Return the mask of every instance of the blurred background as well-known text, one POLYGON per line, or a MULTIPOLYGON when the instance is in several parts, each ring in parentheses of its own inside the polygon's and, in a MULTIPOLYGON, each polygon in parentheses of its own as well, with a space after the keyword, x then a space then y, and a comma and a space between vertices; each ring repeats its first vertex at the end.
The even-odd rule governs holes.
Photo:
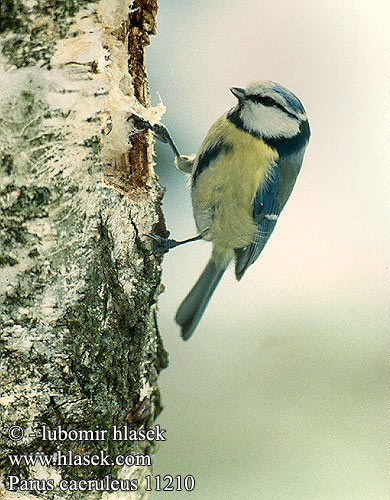
MULTIPOLYGON (((299 95, 309 115, 313 135, 297 185, 264 252, 238 285, 230 268, 226 273, 192 339, 184 344, 174 321, 175 311, 208 260, 211 246, 203 241, 179 247, 165 257, 163 282, 166 288, 159 301, 159 324, 171 366, 161 374, 160 383, 165 409, 157 421, 166 431, 167 441, 161 445, 154 462, 154 474, 193 475, 197 483, 194 492, 152 493, 152 499, 233 500, 387 500, 390 496, 388 469, 388 372, 390 209, 389 195, 390 127, 389 79, 390 75, 390 2, 386 0, 272 0, 238 0, 231 2, 219 0, 160 0, 157 33, 146 53, 152 103, 158 103, 158 92, 168 109, 163 119, 182 154, 195 153, 210 125, 236 102, 228 88, 261 79, 275 80, 299 95)), ((156 144, 156 171, 167 190, 163 208, 172 238, 182 239, 196 235, 186 177, 174 168, 172 152, 165 145, 156 144)))

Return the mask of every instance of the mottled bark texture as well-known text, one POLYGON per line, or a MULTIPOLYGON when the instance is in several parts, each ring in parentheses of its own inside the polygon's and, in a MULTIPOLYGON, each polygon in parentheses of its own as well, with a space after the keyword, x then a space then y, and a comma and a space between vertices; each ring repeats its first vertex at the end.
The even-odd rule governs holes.
MULTIPOLYGON (((153 454, 154 441, 114 441, 109 437, 103 441, 46 441, 29 436, 43 425, 68 429, 110 429, 114 424, 135 429, 152 428, 161 408, 157 379, 160 370, 167 366, 167 359, 156 324, 155 306, 160 289, 161 263, 150 251, 146 233, 165 229, 160 206, 163 192, 153 171, 152 140, 149 132, 136 132, 127 119, 134 112, 153 122, 163 114, 163 106, 149 107, 143 51, 155 31, 157 0, 104 0, 93 2, 78 0, 44 1, 31 0, 17 1, 3 0, 0 5, 0 210, 0 281, 1 381, 0 434, 2 480, 11 474, 27 478, 76 478, 126 477, 139 479, 139 489, 120 498, 146 498, 142 478, 151 468, 136 465, 126 468, 103 465, 96 467, 11 467, 7 453, 22 454, 40 452, 50 456, 54 451, 95 454, 101 450, 112 456, 132 453, 153 454), (12 442, 7 435, 8 426, 17 424, 26 432, 22 441, 12 442)), ((115 493, 30 491, 12 494, 2 489, 0 497, 81 498, 117 498, 115 493)))

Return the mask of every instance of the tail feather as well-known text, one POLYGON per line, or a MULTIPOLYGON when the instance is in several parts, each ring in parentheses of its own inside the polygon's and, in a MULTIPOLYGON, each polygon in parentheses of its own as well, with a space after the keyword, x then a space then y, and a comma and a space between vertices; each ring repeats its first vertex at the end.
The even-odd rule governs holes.
POLYGON ((211 297, 224 273, 226 266, 221 267, 216 264, 213 259, 210 259, 203 272, 187 296, 183 301, 179 307, 174 320, 181 326, 183 340, 188 340, 191 336, 200 320, 209 302, 211 297))

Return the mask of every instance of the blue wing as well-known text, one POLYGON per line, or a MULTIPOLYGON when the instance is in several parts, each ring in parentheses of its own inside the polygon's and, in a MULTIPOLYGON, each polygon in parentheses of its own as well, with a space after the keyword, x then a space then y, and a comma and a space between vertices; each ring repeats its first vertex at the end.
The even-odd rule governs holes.
POLYGON ((235 249, 236 260, 235 269, 236 279, 240 280, 249 266, 254 263, 262 251, 268 240, 276 224, 280 211, 278 199, 279 179, 280 176, 279 169, 276 165, 271 176, 266 185, 257 191, 253 204, 253 217, 257 225, 257 233, 252 243, 243 248, 235 249))

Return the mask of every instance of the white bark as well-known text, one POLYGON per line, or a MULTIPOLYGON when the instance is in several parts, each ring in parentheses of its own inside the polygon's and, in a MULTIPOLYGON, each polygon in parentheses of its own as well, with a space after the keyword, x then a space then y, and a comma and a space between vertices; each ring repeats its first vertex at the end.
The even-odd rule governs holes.
POLYGON ((136 13, 129 16, 130 1, 70 2, 39 2, 26 0, 10 11, 1 35, 0 104, 0 180, 1 234, 0 272, 1 390, 0 399, 1 449, 4 498, 22 498, 36 492, 23 491, 11 493, 5 489, 7 476, 11 474, 32 479, 53 478, 56 484, 63 478, 129 477, 139 479, 139 488, 133 493, 39 491, 38 498, 146 498, 142 477, 151 472, 149 467, 107 468, 10 467, 7 453, 27 454, 39 451, 49 456, 57 450, 93 454, 103 450, 112 456, 134 452, 151 455, 154 443, 138 441, 46 442, 28 435, 44 424, 52 429, 60 425, 67 429, 110 429, 112 425, 151 428, 161 408, 157 383, 158 372, 168 364, 155 321, 155 305, 160 288, 161 263, 150 253, 145 233, 153 232, 156 224, 165 229, 160 207, 162 191, 153 172, 151 136, 146 132, 135 135, 126 119, 134 111, 153 123, 163 114, 164 107, 148 108, 142 64, 128 73, 129 48, 126 43, 132 36, 144 41, 138 52, 140 59, 148 33, 153 33, 157 6, 155 1, 138 0, 133 7, 136 13), (20 442, 9 441, 6 432, 8 426, 17 424, 26 434, 20 442))

